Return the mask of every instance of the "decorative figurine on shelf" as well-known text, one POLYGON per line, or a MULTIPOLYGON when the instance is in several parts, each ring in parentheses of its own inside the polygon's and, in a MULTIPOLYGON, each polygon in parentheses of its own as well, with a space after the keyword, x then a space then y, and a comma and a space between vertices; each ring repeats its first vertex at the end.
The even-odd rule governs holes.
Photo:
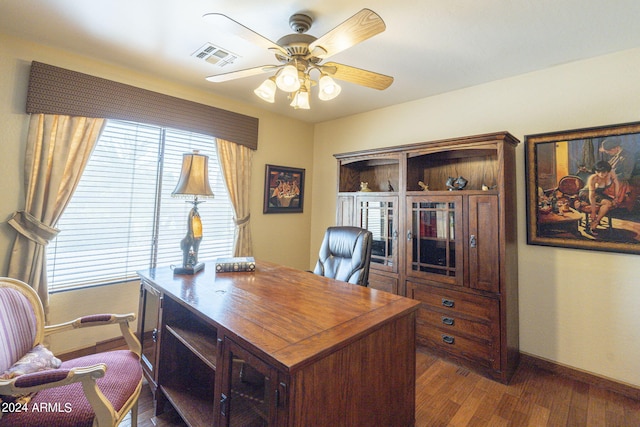
POLYGON ((461 176, 457 178, 456 183, 458 190, 460 190, 464 189, 468 182, 464 177, 461 176))
POLYGON ((368 187, 368 182, 361 182, 360 185, 360 191, 363 192, 369 192, 373 191, 368 187))
POLYGON ((491 190, 497 188, 497 185, 489 186, 488 186, 485 184, 483 184, 481 188, 482 188, 483 191, 486 191, 491 190))
POLYGON ((423 191, 429 191, 429 186, 422 181, 420 181, 419 180, 418 185, 422 190, 423 191))
POLYGON ((388 181, 388 190, 389 192, 393 192, 395 191, 394 188, 391 183, 389 179, 388 181))
POLYGON ((452 177, 449 177, 446 182, 446 185, 449 190, 449 191, 460 190, 464 189, 468 182, 466 179, 461 176, 460 176, 456 178, 452 177))
POLYGON ((457 188, 455 186, 455 182, 456 178, 452 177, 448 177, 447 181, 446 182, 446 186, 449 190, 450 191, 457 190, 457 188))

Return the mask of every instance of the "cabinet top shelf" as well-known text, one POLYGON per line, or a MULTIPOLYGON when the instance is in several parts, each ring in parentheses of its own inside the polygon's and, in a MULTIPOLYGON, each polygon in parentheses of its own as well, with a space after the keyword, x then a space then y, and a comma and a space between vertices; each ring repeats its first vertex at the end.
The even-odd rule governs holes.
POLYGON ((311 273, 258 260, 255 273, 216 273, 214 262, 207 262, 204 271, 194 275, 174 275, 172 269, 168 267, 146 270, 138 273, 143 279, 171 296, 183 305, 199 315, 204 321, 224 331, 224 335, 236 337, 263 357, 286 371, 292 372, 356 340, 373 328, 391 321, 397 317, 417 309, 418 302, 407 298, 318 276, 311 273))
POLYGON ((365 156, 378 155, 417 150, 445 151, 451 148, 458 150, 466 146, 471 149, 478 145, 483 145, 495 143, 507 143, 517 147, 520 141, 507 131, 493 133, 463 137, 452 138, 427 142, 415 143, 382 148, 335 154, 333 155, 338 159, 349 158, 359 156, 365 156))

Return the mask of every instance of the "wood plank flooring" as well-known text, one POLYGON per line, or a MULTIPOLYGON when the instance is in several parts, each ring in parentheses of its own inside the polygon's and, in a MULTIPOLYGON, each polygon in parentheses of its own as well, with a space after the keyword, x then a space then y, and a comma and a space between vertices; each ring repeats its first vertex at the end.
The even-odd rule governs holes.
MULTIPOLYGON (((629 427, 640 426, 640 402, 609 391, 555 374, 536 367, 524 360, 508 386, 487 379, 464 368, 433 356, 418 349, 417 356, 416 407, 416 427, 461 426, 514 426, 518 427, 561 426, 610 426, 629 427)), ((153 418, 153 403, 149 386, 144 386, 140 400, 138 423, 139 427, 168 426, 185 426, 176 414, 163 414, 162 421, 153 418)), ((125 427, 131 426, 128 417, 121 425, 125 427)))

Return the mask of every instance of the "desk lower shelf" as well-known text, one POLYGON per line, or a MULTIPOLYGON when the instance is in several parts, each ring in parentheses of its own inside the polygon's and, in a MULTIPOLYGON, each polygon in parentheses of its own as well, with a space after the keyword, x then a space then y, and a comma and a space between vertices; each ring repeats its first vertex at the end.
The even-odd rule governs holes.
POLYGON ((192 382, 190 387, 186 387, 184 382, 174 380, 160 386, 161 391, 177 412, 189 426, 193 427, 206 426, 210 426, 214 415, 213 410, 213 392, 205 387, 199 386, 196 381, 192 382))
POLYGON ((181 327, 174 325, 166 325, 166 330, 170 333, 177 339, 195 355, 212 369, 215 371, 216 367, 216 334, 205 330, 194 330, 181 327))

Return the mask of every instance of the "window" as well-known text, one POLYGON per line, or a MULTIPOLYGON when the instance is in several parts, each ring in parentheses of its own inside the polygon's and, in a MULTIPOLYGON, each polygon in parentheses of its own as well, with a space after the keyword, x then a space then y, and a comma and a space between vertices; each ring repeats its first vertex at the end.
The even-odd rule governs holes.
POLYGON ((209 156, 209 179, 215 197, 199 205, 198 209, 203 222, 204 236, 199 249, 199 260, 214 259, 221 256, 231 256, 234 236, 233 209, 224 182, 217 157, 215 137, 131 122, 108 120, 72 198, 56 226, 61 232, 48 246, 46 252, 48 281, 51 292, 101 284, 109 284, 135 279, 138 270, 161 266, 182 264, 181 240, 186 233, 187 216, 192 204, 180 198, 170 197, 180 174, 183 154, 196 149, 209 156))

